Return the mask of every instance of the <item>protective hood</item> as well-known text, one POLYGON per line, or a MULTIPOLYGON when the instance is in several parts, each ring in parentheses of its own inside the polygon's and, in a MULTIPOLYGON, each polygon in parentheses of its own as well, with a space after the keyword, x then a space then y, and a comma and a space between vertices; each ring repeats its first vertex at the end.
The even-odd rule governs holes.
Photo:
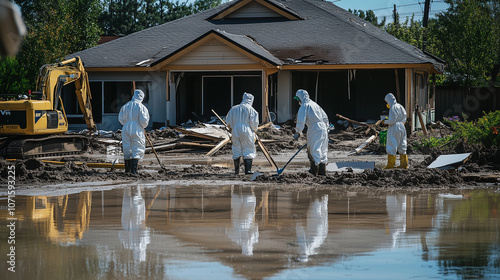
POLYGON ((307 91, 301 89, 296 92, 296 96, 301 100, 301 102, 305 103, 305 102, 309 101, 309 95, 307 91))
POLYGON ((254 100, 254 96, 252 94, 244 92, 241 104, 243 105, 247 105, 252 106, 254 100))
POLYGON ((395 103, 397 103, 395 96, 391 93, 388 93, 385 97, 385 101, 392 107, 395 103))
POLYGON ((134 93, 134 97, 133 95, 132 101, 135 102, 142 103, 143 100, 145 96, 144 92, 141 90, 135 90, 134 93))

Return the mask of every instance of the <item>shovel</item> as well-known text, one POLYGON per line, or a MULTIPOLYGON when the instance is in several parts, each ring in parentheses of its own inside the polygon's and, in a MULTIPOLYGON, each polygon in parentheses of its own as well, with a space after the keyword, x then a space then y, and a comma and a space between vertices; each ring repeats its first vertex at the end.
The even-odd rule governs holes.
POLYGON ((154 148, 154 147, 149 137, 148 136, 148 135, 144 128, 143 129, 145 137, 153 151, 161 168, 164 170, 167 170, 162 164, 156 151, 154 148))
POLYGON ((278 169, 277 170, 277 174, 279 177, 286 167, 293 159, 303 148, 307 146, 307 143, 305 144, 299 148, 299 149, 288 161, 282 168, 278 169))

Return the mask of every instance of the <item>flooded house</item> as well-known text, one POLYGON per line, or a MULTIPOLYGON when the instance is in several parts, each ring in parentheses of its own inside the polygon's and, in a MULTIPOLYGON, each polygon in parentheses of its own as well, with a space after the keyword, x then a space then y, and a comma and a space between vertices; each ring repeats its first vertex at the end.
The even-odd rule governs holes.
MULTIPOLYGON (((418 115, 426 122, 433 120, 433 101, 429 96, 429 75, 443 72, 443 61, 411 45, 399 40, 375 26, 327 1, 305 0, 240 0, 226 3, 205 11, 143 30, 73 54, 67 57, 81 56, 89 75, 93 99, 94 116, 100 129, 116 129, 120 127, 117 117, 120 107, 130 100, 134 86, 146 92, 145 102, 151 115, 150 127, 180 124, 189 120, 207 121, 214 117, 212 109, 223 117, 232 106, 240 103, 244 92, 252 93, 256 97, 253 106, 259 113, 261 123, 272 119, 279 123, 293 120, 299 106, 293 98, 297 89, 306 89, 314 100, 325 110, 333 124, 338 114, 361 121, 378 120, 385 108, 384 96, 391 91, 407 110, 410 128, 414 130, 420 126, 418 115)), ((75 121, 79 119, 77 106, 64 106, 75 121)))

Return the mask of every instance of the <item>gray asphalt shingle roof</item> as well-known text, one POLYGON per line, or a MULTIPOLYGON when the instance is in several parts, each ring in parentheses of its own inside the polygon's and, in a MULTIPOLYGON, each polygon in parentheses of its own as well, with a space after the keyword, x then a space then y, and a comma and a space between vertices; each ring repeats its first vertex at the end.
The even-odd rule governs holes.
POLYGON ((438 71, 442 71, 443 63, 426 54, 417 48, 399 40, 380 29, 329 2, 312 0, 268 0, 275 4, 282 5, 288 10, 301 16, 302 20, 227 19, 221 20, 208 20, 234 4, 230 2, 200 13, 140 31, 107 43, 70 55, 70 57, 80 56, 87 67, 132 67, 145 60, 149 60, 149 64, 154 64, 174 54, 208 32, 218 32, 233 42, 245 47, 254 54, 272 62, 276 65, 315 63, 339 65, 346 64, 411 64, 432 63, 438 71))

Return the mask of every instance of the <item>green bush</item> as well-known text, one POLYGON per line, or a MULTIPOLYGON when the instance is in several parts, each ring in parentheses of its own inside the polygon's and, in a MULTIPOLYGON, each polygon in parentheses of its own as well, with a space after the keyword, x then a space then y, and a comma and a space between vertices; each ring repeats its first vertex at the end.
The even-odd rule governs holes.
POLYGON ((482 144, 487 147, 495 146, 499 146, 500 140, 499 134, 500 130, 500 111, 495 111, 487 113, 483 112, 484 116, 476 120, 472 121, 465 121, 461 122, 459 121, 449 122, 453 130, 453 139, 458 140, 462 139, 466 141, 471 144, 482 144))

